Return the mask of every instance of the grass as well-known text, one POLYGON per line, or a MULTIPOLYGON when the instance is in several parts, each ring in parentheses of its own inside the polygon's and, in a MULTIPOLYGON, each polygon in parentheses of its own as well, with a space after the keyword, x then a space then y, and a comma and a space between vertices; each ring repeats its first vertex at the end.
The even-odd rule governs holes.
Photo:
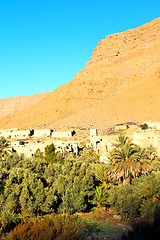
POLYGON ((95 236, 112 235, 121 234, 122 232, 121 228, 111 223, 108 223, 102 222, 98 220, 88 217, 86 215, 83 215, 79 216, 82 220, 86 222, 89 226, 91 226, 94 230, 91 235, 91 236, 95 236))

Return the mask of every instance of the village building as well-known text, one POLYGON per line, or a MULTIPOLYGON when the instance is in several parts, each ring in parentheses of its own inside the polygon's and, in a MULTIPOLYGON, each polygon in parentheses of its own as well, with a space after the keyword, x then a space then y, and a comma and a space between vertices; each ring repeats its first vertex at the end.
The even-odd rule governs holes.
POLYGON ((117 131, 124 131, 128 130, 128 129, 132 131, 136 131, 140 128, 140 124, 136 122, 128 122, 124 123, 117 124, 114 126, 114 130, 117 131))
POLYGON ((149 128, 154 129, 160 130, 160 122, 145 122, 145 124, 147 124, 149 128))
MULTIPOLYGON (((50 129, 27 130, 9 129, 4 130, 0 130, 0 135, 6 138, 11 137, 11 143, 13 150, 19 153, 23 153, 27 156, 32 156, 38 148, 43 152, 44 152, 46 146, 52 143, 55 145, 56 151, 61 152, 65 157, 70 153, 80 154, 79 153, 80 150, 78 141, 66 140, 70 138, 75 134, 75 131, 54 131, 50 129)), ((126 131, 126 133, 132 140, 135 144, 146 147, 152 144, 157 150, 158 154, 160 154, 160 138, 159 123, 156 123, 149 125, 147 121, 149 128, 145 130, 141 129, 138 124, 134 123, 127 123, 123 124, 115 125, 115 129, 117 130, 117 133, 113 132, 105 136, 99 136, 97 129, 90 129, 90 142, 87 146, 92 146, 95 151, 99 156, 101 161, 108 161, 108 155, 112 148, 115 141, 115 136, 118 137, 118 131, 122 130, 126 131)))
POLYGON ((78 142, 74 141, 65 141, 59 140, 51 141, 39 141, 19 140, 15 140, 17 141, 13 141, 11 145, 12 145, 13 151, 18 153, 22 153, 28 157, 33 156, 37 149, 39 148, 41 152, 44 152, 47 145, 49 145, 53 143, 56 149, 56 151, 58 151, 64 155, 64 156, 68 156, 71 153, 75 153, 76 155, 79 153, 79 149, 78 142))
POLYGON ((22 139, 27 138, 33 135, 34 134, 34 130, 25 130, 21 131, 17 130, 17 131, 10 132, 10 137, 13 138, 18 138, 22 139))
POLYGON ((97 129, 90 129, 90 146, 92 146, 95 151, 100 157, 100 161, 108 161, 108 152, 111 150, 113 141, 114 141, 115 136, 111 135, 103 136, 98 136, 98 134, 97 129))
POLYGON ((26 130, 12 129, 8 129, 6 130, 0 130, 0 136, 2 136, 6 138, 20 138, 22 139, 27 138, 33 135, 34 134, 34 130, 26 130))
POLYGON ((147 147, 151 145, 155 147, 159 155, 160 153, 160 133, 153 131, 144 131, 140 132, 135 132, 129 137, 132 138, 133 142, 134 143, 141 146, 142 147, 147 147))
POLYGON ((50 137, 52 132, 52 130, 50 129, 37 129, 39 130, 34 130, 34 136, 37 137, 50 137))
POLYGON ((1 129, 0 132, 0 136, 7 138, 10 136, 13 131, 17 131, 19 129, 15 128, 13 129, 1 129))
POLYGON ((52 137, 55 138, 65 138, 72 137, 75 133, 75 131, 53 131, 51 134, 52 137))
POLYGON ((70 153, 74 153, 77 154, 79 153, 79 149, 78 142, 74 141, 70 141, 72 142, 68 141, 56 140, 57 141, 53 141, 54 147, 55 145, 56 150, 60 152, 66 156, 67 155, 70 153))
POLYGON ((33 156, 36 151, 39 148, 43 153, 45 149, 45 148, 47 145, 48 144, 43 142, 39 142, 27 141, 18 140, 11 143, 14 153, 15 152, 17 152, 19 154, 23 154, 28 157, 29 157, 33 156))

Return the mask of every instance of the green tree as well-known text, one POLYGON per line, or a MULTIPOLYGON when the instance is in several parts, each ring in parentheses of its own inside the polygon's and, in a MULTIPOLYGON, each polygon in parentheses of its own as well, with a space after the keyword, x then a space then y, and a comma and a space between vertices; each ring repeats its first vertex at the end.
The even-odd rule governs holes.
POLYGON ((0 137, 0 156, 2 157, 6 154, 8 153, 8 148, 10 144, 8 140, 6 138, 2 137, 0 137))
POLYGON ((44 156, 43 152, 39 149, 41 148, 38 148, 34 154, 34 157, 39 158, 43 158, 44 156))
POLYGON ((154 172, 146 176, 142 176, 138 179, 133 182, 134 183, 132 184, 138 188, 138 192, 140 195, 142 199, 141 209, 140 210, 142 215, 146 215, 148 217, 152 217, 157 206, 160 208, 160 173, 158 172, 154 172))
POLYGON ((52 163, 59 162, 63 163, 65 161, 63 161, 64 159, 61 153, 60 155, 60 152, 56 151, 56 149, 53 143, 51 144, 46 146, 44 154, 44 159, 45 157, 46 162, 50 162, 52 163))
POLYGON ((137 217, 140 213, 140 208, 142 201, 141 197, 136 187, 132 185, 122 185, 124 186, 112 188, 110 191, 109 196, 109 201, 111 205, 112 208, 119 214, 120 214, 123 219, 129 219, 127 218, 137 217))
POLYGON ((147 156, 145 151, 131 142, 125 135, 120 135, 118 138, 117 143, 112 146, 114 146, 113 150, 109 153, 109 164, 106 171, 107 175, 110 180, 115 179, 119 180, 123 182, 123 184, 130 183, 131 178, 135 178, 141 174, 146 174, 151 171, 151 164, 147 156))
MULTIPOLYGON (((106 164, 100 163, 102 164, 99 164, 96 168, 94 173, 96 177, 96 178, 100 183, 103 188, 107 189, 113 186, 113 183, 108 180, 108 176, 106 174, 106 164)), ((96 184, 99 185, 99 183, 96 184)))
POLYGON ((74 157, 76 156, 71 155, 66 159, 63 165, 61 164, 54 164, 54 173, 55 171, 54 180, 55 178, 54 185, 55 191, 57 191, 59 198, 60 204, 58 209, 62 212, 68 212, 72 211, 73 213, 75 212, 86 211, 86 210, 91 208, 91 204, 90 200, 93 199, 96 181, 95 183, 95 176, 94 172, 97 165, 98 160, 96 155, 94 155, 94 157, 89 154, 85 152, 80 156, 74 157))
POLYGON ((19 209, 25 210, 29 213, 34 212, 35 214, 40 213, 46 213, 54 211, 54 207, 57 201, 57 197, 52 185, 50 180, 49 182, 45 173, 46 167, 51 173, 53 168, 51 165, 46 166, 45 160, 37 158, 31 157, 33 158, 26 158, 22 155, 20 156, 17 154, 12 154, 6 157, 0 164, 0 169, 1 191, 1 204, 2 214, 5 215, 9 211, 12 215, 17 213, 19 209))

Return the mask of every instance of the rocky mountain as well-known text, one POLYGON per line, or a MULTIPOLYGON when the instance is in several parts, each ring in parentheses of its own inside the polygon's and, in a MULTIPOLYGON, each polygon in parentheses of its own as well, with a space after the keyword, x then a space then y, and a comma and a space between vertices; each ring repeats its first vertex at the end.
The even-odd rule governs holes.
POLYGON ((99 129, 103 129, 112 126, 113 124, 130 121, 142 122, 145 121, 160 121, 160 69, 160 17, 151 22, 134 29, 131 29, 121 33, 109 35, 98 43, 98 46, 94 49, 90 60, 81 71, 76 74, 74 80, 60 87, 51 93, 39 102, 0 119, 0 128, 21 127, 19 128, 34 127, 42 127, 46 126, 54 128, 65 129, 73 127, 78 128, 82 128, 95 127, 99 129))
POLYGON ((18 111, 28 107, 35 104, 39 102, 43 99, 49 95, 49 92, 45 92, 43 93, 37 94, 25 96, 14 97, 8 98, 0 99, 0 118, 4 117, 10 114, 18 111))

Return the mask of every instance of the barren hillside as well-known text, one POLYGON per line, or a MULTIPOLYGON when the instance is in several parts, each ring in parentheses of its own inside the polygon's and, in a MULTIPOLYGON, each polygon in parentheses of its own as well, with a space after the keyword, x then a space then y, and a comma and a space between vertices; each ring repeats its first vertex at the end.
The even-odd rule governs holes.
POLYGON ((91 59, 81 71, 77 73, 73 81, 64 85, 51 93, 41 101, 25 109, 9 115, 0 121, 0 128, 21 127, 21 128, 35 126, 42 126, 46 125, 50 127, 65 129, 72 127, 81 128, 96 127, 100 129, 106 128, 116 123, 131 121, 160 121, 160 99, 159 95, 160 89, 160 17, 149 23, 134 29, 128 30, 124 32, 111 35, 100 41, 97 46, 93 51, 91 59))
POLYGON ((37 94, 25 96, 15 97, 0 99, 0 118, 4 117, 10 114, 18 111, 28 107, 35 104, 39 102, 43 99, 49 95, 49 92, 45 92, 43 93, 37 94))

